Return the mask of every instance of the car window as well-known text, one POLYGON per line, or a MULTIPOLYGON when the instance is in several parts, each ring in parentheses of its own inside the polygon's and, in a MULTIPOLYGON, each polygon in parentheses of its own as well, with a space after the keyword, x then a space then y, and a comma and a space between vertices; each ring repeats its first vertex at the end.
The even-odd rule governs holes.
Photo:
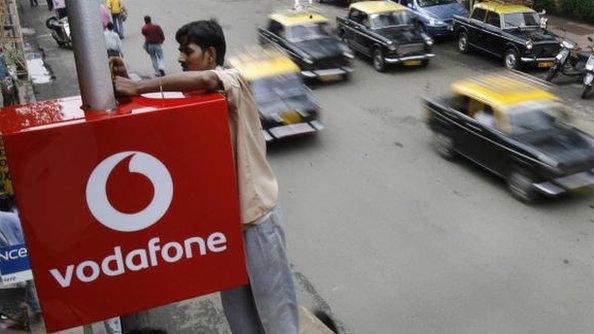
POLYGON ((485 20, 486 14, 486 10, 479 8, 475 8, 472 14, 471 18, 474 19, 484 22, 485 20))
POLYGON ((413 5, 413 2, 415 1, 411 0, 401 0, 401 4, 405 6, 406 6, 410 5, 408 4, 413 5))
POLYGON ((487 15, 487 22, 488 24, 498 28, 502 28, 501 27, 500 15, 494 12, 490 11, 489 11, 487 15))
POLYGON ((363 13, 360 11, 356 9, 352 9, 349 14, 349 18, 354 21, 358 23, 362 23, 362 22, 363 16, 362 18, 363 13))

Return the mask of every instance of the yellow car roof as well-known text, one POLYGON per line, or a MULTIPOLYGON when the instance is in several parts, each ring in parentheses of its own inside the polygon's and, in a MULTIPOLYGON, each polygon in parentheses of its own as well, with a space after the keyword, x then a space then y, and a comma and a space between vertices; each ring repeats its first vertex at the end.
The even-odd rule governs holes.
POLYGON ((491 2, 482 2, 475 5, 474 8, 479 8, 495 12, 499 14, 521 13, 524 12, 535 12, 534 10, 528 7, 520 5, 510 4, 491 2))
POLYGON ((291 73, 298 73, 300 70, 298 66, 289 58, 280 52, 275 50, 258 48, 257 50, 253 50, 247 51, 238 56, 232 57, 229 59, 228 64, 232 67, 238 70, 245 79, 252 81, 268 77, 291 73))
POLYGON ((378 13, 398 11, 404 10, 407 8, 391 1, 363 1, 359 2, 356 2, 349 7, 359 10, 368 14, 374 14, 378 13))
POLYGON ((312 23, 321 23, 328 22, 328 19, 322 15, 314 12, 306 11, 288 11, 282 12, 272 13, 269 18, 278 22, 285 26, 298 25, 312 23))
POLYGON ((466 96, 484 103, 498 109, 512 106, 520 103, 539 100, 560 101, 560 98, 533 83, 520 79, 512 78, 508 75, 490 75, 477 78, 462 80, 454 83, 452 87, 455 94, 466 96))

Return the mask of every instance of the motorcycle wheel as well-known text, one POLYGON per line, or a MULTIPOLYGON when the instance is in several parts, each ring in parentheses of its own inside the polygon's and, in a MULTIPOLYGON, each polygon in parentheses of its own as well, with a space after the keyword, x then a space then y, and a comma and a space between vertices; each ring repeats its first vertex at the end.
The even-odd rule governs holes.
POLYGON ((550 68, 547 74, 546 79, 547 82, 552 82, 555 78, 557 75, 559 71, 557 70, 557 66, 554 66, 550 68))
POLYGON ((585 87, 581 95, 582 100, 587 98, 589 94, 592 90, 593 87, 591 86, 585 86, 585 87))

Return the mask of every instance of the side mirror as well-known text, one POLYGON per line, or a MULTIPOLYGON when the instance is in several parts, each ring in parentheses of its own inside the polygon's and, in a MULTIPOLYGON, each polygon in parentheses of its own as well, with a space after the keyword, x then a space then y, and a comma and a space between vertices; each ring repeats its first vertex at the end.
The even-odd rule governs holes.
POLYGON ((547 13, 546 9, 543 9, 542 11, 538 13, 541 17, 542 16, 546 14, 547 13))
POLYGON ((550 19, 547 18, 541 18, 540 21, 540 27, 544 29, 546 29, 548 24, 548 20, 550 19))

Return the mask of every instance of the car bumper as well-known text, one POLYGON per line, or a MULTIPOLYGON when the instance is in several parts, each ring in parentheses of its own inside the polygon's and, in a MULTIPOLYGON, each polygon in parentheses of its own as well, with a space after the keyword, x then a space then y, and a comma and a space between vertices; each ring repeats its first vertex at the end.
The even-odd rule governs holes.
POLYGON ((524 63, 537 63, 552 62, 554 63, 556 59, 555 57, 521 57, 520 60, 524 63))
POLYGON ((320 121, 314 120, 315 121, 297 123, 288 125, 275 127, 264 130, 263 132, 266 142, 270 142, 290 137, 297 136, 312 134, 324 129, 325 127, 320 121))
POLYGON ((384 58, 385 63, 393 64, 402 63, 408 61, 423 60, 427 60, 435 57, 435 54, 429 53, 431 54, 426 54, 413 56, 403 57, 388 57, 384 58))
POLYGON ((569 191, 576 190, 582 188, 594 186, 594 173, 587 171, 579 173, 554 179, 549 181, 538 183, 533 184, 534 187, 542 193, 549 196, 556 196, 564 193, 569 191))
POLYGON ((447 25, 431 26, 427 25, 425 29, 427 34, 434 37, 435 36, 449 36, 454 34, 455 33, 453 24, 449 24, 447 25))
POLYGON ((301 74, 304 78, 313 79, 319 79, 324 81, 328 81, 341 78, 350 73, 354 71, 351 67, 348 67, 343 67, 331 69, 315 70, 310 70, 302 71, 301 74))

